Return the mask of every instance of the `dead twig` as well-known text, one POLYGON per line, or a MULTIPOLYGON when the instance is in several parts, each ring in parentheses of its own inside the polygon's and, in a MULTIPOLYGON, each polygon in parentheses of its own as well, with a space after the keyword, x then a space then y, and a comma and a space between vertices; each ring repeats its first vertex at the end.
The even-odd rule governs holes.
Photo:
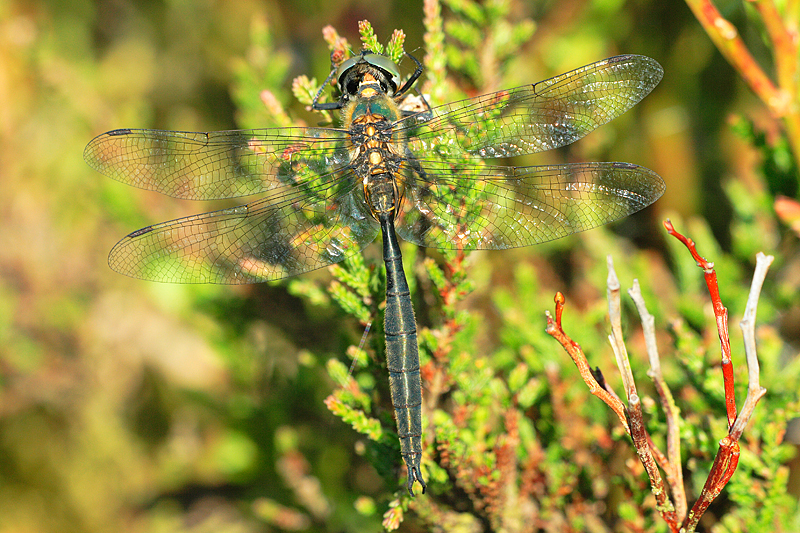
POLYGON ((599 370, 592 371, 579 345, 564 332, 561 321, 565 300, 561 293, 555 294, 556 316, 555 321, 547 311, 547 332, 561 344, 573 360, 591 393, 600 398, 615 412, 632 440, 638 455, 648 475, 659 512, 673 532, 693 532, 702 515, 727 484, 737 467, 739 458, 739 440, 758 401, 767 392, 759 383, 759 371, 755 342, 755 317, 758 300, 768 268, 773 258, 761 253, 757 254, 757 264, 744 317, 740 325, 743 332, 749 380, 748 394, 741 411, 737 413, 734 391, 734 371, 731 356, 727 310, 721 301, 717 277, 713 264, 700 256, 693 241, 677 232, 668 219, 664 224, 668 233, 682 242, 703 271, 714 310, 720 343, 728 433, 720 442, 718 451, 701 494, 688 513, 681 466, 679 434, 679 412, 672 395, 663 378, 656 342, 654 319, 648 312, 637 281, 629 292, 641 317, 650 366, 648 374, 653 380, 667 418, 667 455, 657 449, 645 428, 640 398, 637 391, 627 352, 622 337, 620 305, 620 287, 610 256, 608 260, 609 275, 607 285, 611 331, 609 338, 622 378, 628 404, 627 408, 605 382, 601 386, 595 376, 602 376, 599 370), (665 471, 666 484, 659 473, 659 466, 665 471))
POLYGON ((674 502, 677 521, 681 521, 685 518, 687 511, 687 501, 683 481, 680 447, 679 422, 679 410, 662 374, 656 339, 655 324, 654 317, 648 311, 638 281, 634 279, 633 286, 628 292, 636 307, 642 322, 646 348, 650 365, 648 376, 652 379, 666 417, 667 434, 666 438, 667 450, 666 458, 658 461, 660 466, 665 472, 674 502))

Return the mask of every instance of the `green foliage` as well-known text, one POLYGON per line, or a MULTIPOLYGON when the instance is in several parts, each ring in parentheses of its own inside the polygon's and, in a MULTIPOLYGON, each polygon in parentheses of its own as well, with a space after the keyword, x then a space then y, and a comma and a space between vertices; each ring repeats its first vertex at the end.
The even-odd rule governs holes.
MULTIPOLYGON (((242 128, 274 127, 291 125, 291 119, 280 103, 286 99, 286 88, 291 61, 289 53, 276 49, 273 32, 267 21, 260 17, 256 17, 250 22, 249 34, 250 40, 246 58, 242 58, 235 62, 234 70, 235 76, 231 92, 237 111, 237 123, 242 128)), ((293 84, 292 89, 297 99, 302 101, 293 84)))
POLYGON ((749 144, 758 150, 762 158, 761 169, 770 193, 773 197, 779 194, 797 198, 798 192, 798 181, 800 174, 800 170, 797 165, 797 161, 793 156, 789 142, 785 136, 780 136, 773 142, 769 142, 767 133, 757 127, 753 121, 740 116, 733 125, 733 130, 749 144))
POLYGON ((473 87, 493 89, 500 88, 495 84, 503 76, 508 62, 532 36, 535 30, 535 24, 529 19, 511 20, 511 4, 507 2, 490 2, 482 4, 468 0, 448 0, 444 3, 453 11, 454 16, 449 18, 444 28, 450 42, 445 48, 448 65, 452 71, 462 74, 473 87))
POLYGON ((404 53, 405 35, 401 30, 394 30, 387 46, 386 50, 386 54, 394 63, 399 63, 403 57, 404 53))
POLYGON ((359 21, 359 32, 365 49, 380 54, 384 54, 384 46, 380 44, 371 24, 365 20, 363 21, 359 21))
MULTIPOLYGON (((335 113, 313 114, 307 110, 332 65, 330 51, 350 48, 329 23, 353 30, 364 3, 279 4, 268 2, 188 3, 11 1, 1 7, 0 70, 4 71, 0 136, 0 212, 0 531, 379 531, 663 531, 644 472, 615 416, 585 389, 568 357, 543 329, 556 289, 567 295, 564 325, 617 392, 621 390, 606 339, 605 256, 611 253, 624 286, 636 276, 656 321, 664 371, 681 413, 681 440, 690 504, 700 491, 725 427, 717 335, 700 271, 682 248, 659 234, 646 232, 646 216, 617 228, 650 248, 643 250, 605 229, 530 249, 463 255, 402 247, 417 316, 424 383, 426 447, 422 465, 430 491, 412 500, 406 495, 385 373, 382 321, 385 291, 383 267, 374 246, 332 268, 274 284, 243 287, 170 286, 129 280, 108 270, 104 258, 115 241, 135 228, 208 209, 120 186, 89 170, 79 156, 88 139, 118 126, 200 130, 307 125, 336 122, 335 113)), ((747 378, 737 331, 756 250, 777 255, 760 301, 757 330, 762 384, 768 389, 744 434, 739 468, 701 525, 709 532, 787 532, 800 530, 795 442, 785 429, 799 415, 797 238, 783 231, 771 208, 775 193, 793 194, 798 176, 783 133, 765 118, 740 120, 734 142, 724 119, 728 114, 750 116, 753 103, 719 89, 736 85, 681 4, 597 2, 582 4, 489 2, 425 1, 422 14, 390 2, 370 12, 369 40, 397 26, 385 52, 398 61, 405 46, 425 64, 420 90, 436 105, 482 91, 532 82, 617 52, 648 53, 663 63, 669 77, 639 108, 569 148, 571 160, 628 160, 658 169, 668 183, 668 195, 655 207, 669 214, 718 267, 724 303, 729 307, 738 402, 743 400, 747 378), (697 218, 691 199, 731 218, 724 226, 697 218), (750 145, 761 159, 757 170, 743 157, 750 145)), ((647 364, 633 307, 623 303, 626 334, 651 433, 663 450, 664 418, 646 377, 647 364)))

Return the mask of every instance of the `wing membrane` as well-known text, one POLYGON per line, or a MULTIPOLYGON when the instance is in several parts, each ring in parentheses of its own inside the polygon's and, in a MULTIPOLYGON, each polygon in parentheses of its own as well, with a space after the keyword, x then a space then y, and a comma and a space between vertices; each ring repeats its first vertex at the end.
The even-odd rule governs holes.
POLYGON ((419 155, 445 150, 452 151, 454 144, 466 152, 482 158, 510 157, 544 151, 570 144, 633 107, 655 87, 663 76, 663 68, 654 60, 645 56, 627 55, 609 58, 535 84, 515 88, 435 107, 429 112, 425 112, 397 121, 396 128, 408 136, 411 151, 419 155))
POLYGON ((583 163, 559 165, 522 167, 488 166, 461 166, 455 169, 451 164, 437 161, 419 161, 418 176, 409 176, 402 211, 396 223, 397 232, 404 239, 425 247, 476 249, 503 249, 537 244, 593 228, 628 216, 655 202, 665 191, 665 183, 656 173, 646 168, 626 163, 583 163))
POLYGON ((112 269, 132 277, 165 282, 239 284, 274 280, 316 269, 342 260, 347 256, 358 252, 376 238, 378 225, 370 215, 359 188, 353 186, 353 176, 347 176, 345 183, 352 185, 346 188, 337 187, 334 179, 329 186, 315 187, 313 196, 300 189, 293 189, 289 193, 270 196, 243 206, 183 218, 143 228, 123 238, 110 252, 109 263, 112 269))
POLYGON ((183 132, 125 129, 111 131, 98 136, 89 143, 84 152, 84 158, 90 166, 103 174, 116 180, 136 187, 156 191, 173 197, 194 200, 207 200, 239 197, 273 190, 292 185, 297 179, 297 167, 320 175, 345 167, 350 162, 350 151, 345 140, 349 138, 346 131, 326 128, 306 128, 292 127, 256 130, 237 130, 213 132, 183 132))

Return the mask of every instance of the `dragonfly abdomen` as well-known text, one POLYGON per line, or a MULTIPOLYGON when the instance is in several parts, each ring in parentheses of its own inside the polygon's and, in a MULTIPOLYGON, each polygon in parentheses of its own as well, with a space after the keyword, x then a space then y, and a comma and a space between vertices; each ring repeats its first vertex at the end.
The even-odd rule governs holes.
POLYGON ((401 448, 401 453, 408 470, 408 490, 413 496, 413 484, 415 480, 420 482, 424 494, 426 485, 421 475, 420 468, 422 448, 422 396, 416 326, 409 288, 404 272, 399 244, 394 229, 392 213, 379 218, 382 230, 384 259, 387 279, 385 321, 386 354, 392 403, 394 408, 401 448))

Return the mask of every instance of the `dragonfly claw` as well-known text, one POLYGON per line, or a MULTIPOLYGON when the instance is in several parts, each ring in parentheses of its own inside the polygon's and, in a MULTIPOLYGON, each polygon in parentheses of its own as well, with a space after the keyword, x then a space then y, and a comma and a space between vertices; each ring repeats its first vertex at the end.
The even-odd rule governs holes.
POLYGON ((420 471, 419 466, 415 465, 408 465, 408 486, 407 484, 408 491, 412 497, 416 496, 413 490, 414 481, 418 481, 422 487, 422 493, 424 494, 426 490, 427 486, 422 477, 420 471))

